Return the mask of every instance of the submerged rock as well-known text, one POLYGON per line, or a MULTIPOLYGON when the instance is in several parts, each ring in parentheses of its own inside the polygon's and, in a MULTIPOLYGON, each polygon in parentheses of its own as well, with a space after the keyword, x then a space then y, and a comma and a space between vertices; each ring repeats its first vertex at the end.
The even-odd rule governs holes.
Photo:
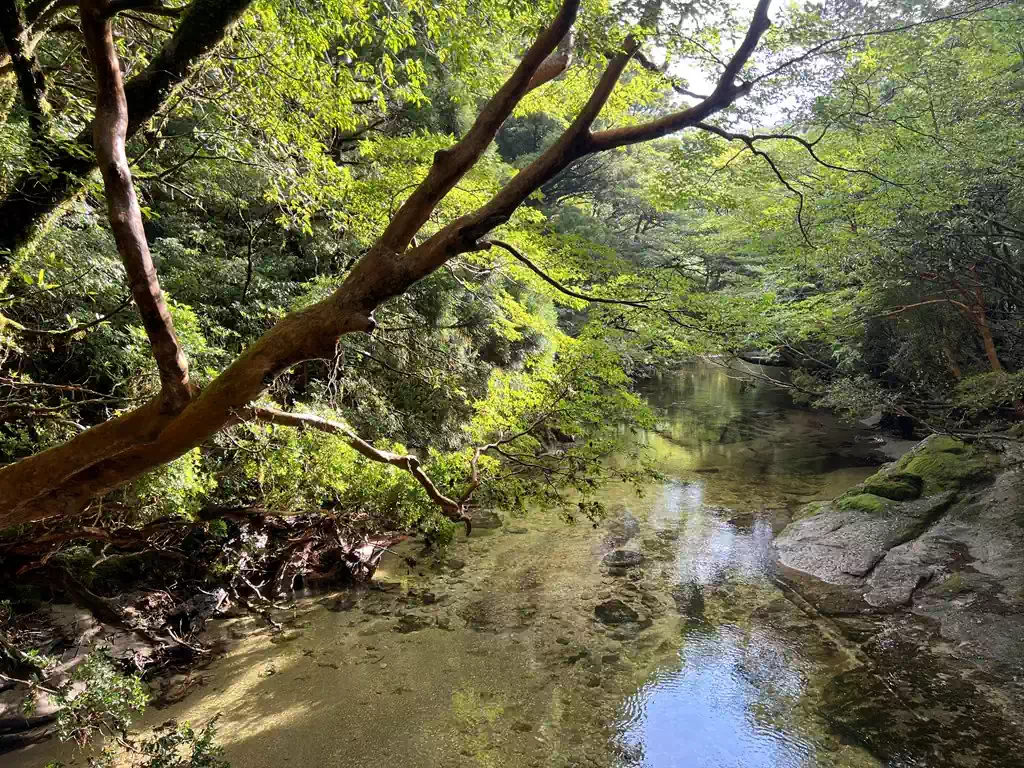
POLYGON ((502 527, 504 521, 500 513, 492 510, 478 510, 473 513, 472 522, 473 529, 498 529, 502 527))
POLYGON ((637 567, 644 561, 644 557, 642 553, 636 551, 626 550, 616 550, 606 555, 602 560, 603 564, 610 567, 623 569, 637 567))
POLYGON ((411 614, 407 614, 400 618, 394 631, 400 633, 405 634, 418 631, 430 626, 430 620, 424 617, 411 614))
POLYGON ((613 625, 624 624, 632 622, 638 622, 640 618, 639 614, 632 608, 621 600, 617 599, 611 599, 597 605, 594 609, 594 613, 597 620, 607 625, 613 625))

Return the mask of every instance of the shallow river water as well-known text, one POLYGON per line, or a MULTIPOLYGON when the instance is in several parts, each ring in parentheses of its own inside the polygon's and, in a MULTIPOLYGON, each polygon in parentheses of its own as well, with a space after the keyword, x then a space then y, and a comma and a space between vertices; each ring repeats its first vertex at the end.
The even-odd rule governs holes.
MULTIPOLYGON (((423 558, 415 567, 388 555, 378 575, 382 587, 300 600, 285 616, 289 629, 274 638, 247 616, 218 623, 210 633, 223 639, 225 652, 201 671, 167 682, 164 693, 181 701, 148 713, 145 725, 184 719, 199 723, 220 714, 220 739, 234 768, 273 766, 508 766, 680 767, 932 766, 934 742, 901 737, 900 721, 916 729, 931 717, 909 701, 896 672, 883 669, 775 578, 772 537, 801 503, 834 496, 870 474, 879 459, 872 436, 841 425, 828 414, 797 408, 779 389, 738 380, 719 368, 700 364, 648 386, 648 397, 665 413, 658 431, 645 437, 665 477, 638 496, 634 488, 612 487, 603 492, 610 515, 600 526, 564 523, 553 514, 506 520, 503 527, 460 538, 443 564, 423 558)), ((14 756, 11 765, 40 766, 60 749, 45 744, 14 756)))

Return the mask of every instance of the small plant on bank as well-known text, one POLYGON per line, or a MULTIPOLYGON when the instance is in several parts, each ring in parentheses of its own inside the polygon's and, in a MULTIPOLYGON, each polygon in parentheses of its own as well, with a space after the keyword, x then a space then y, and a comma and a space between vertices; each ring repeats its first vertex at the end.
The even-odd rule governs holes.
MULTIPOLYGON (((94 742, 98 737, 107 742, 99 754, 88 758, 88 768, 109 768, 127 763, 138 768, 229 768, 229 763, 222 759, 224 749, 216 744, 216 717, 198 732, 189 723, 179 724, 172 721, 157 729, 151 737, 139 739, 128 733, 133 720, 144 711, 150 696, 139 675, 127 675, 119 670, 107 650, 93 651, 74 671, 69 681, 51 695, 57 706, 57 736, 64 741, 73 741, 82 747, 94 742)), ((50 762, 45 768, 64 768, 63 762, 50 762)))

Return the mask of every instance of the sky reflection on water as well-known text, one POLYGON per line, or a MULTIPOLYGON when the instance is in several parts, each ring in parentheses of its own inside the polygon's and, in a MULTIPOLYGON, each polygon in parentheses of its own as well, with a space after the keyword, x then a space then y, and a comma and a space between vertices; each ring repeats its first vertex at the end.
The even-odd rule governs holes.
MULTIPOLYGON (((675 542, 670 576, 688 598, 703 606, 705 595, 717 594, 717 600, 740 601, 759 591, 774 591, 773 505, 792 505, 793 498, 829 487, 828 472, 866 465, 856 430, 842 427, 824 415, 794 407, 782 393, 764 385, 739 382, 712 368, 697 366, 671 382, 678 392, 660 392, 666 409, 661 434, 651 437, 667 481, 647 499, 647 523, 675 542), (737 584, 745 588, 724 599, 737 584), (748 501, 738 512, 736 501, 748 501)), ((701 618, 690 621, 683 631, 676 662, 664 665, 620 705, 617 727, 622 766, 650 768, 786 768, 817 764, 814 740, 793 712, 803 693, 805 664, 788 638, 751 616, 747 627, 701 618)))

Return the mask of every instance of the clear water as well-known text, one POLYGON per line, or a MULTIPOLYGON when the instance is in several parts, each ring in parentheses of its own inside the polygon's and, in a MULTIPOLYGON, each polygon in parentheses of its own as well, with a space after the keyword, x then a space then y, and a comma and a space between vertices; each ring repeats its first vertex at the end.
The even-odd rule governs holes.
MULTIPOLYGON (((286 634, 272 638, 256 619, 241 618, 219 624, 210 633, 225 640, 228 649, 194 680, 167 684, 191 691, 181 701, 147 715, 148 726, 173 718, 201 722, 219 713, 221 738, 234 768, 273 766, 406 766, 606 768, 770 768, 797 766, 873 766, 1016 765, 1009 750, 1004 762, 972 754, 979 739, 997 742, 1008 732, 983 699, 951 695, 906 626, 889 625, 891 656, 870 658, 839 626, 779 587, 772 538, 801 503, 836 495, 872 472, 879 459, 875 437, 793 404, 784 392, 702 363, 648 386, 647 395, 665 414, 657 431, 645 437, 666 479, 643 490, 613 486, 602 493, 611 516, 602 526, 566 525, 555 515, 534 515, 458 541, 446 566, 424 559, 414 568, 389 555, 379 575, 389 588, 301 601, 277 618, 290 622, 286 634), (642 553, 642 567, 617 571, 601 564, 604 556, 618 548, 642 553), (604 624, 594 611, 616 599, 636 613, 633 623, 604 624)), ((42 766, 48 759, 84 760, 50 743, 15 755, 9 765, 42 766)))

